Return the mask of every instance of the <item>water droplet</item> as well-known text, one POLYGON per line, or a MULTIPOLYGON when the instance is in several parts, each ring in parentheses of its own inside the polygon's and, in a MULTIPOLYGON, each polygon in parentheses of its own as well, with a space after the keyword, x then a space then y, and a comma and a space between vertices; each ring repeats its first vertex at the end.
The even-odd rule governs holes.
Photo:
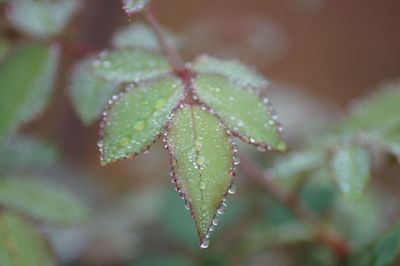
POLYGON ((140 121, 138 122, 134 125, 134 129, 137 131, 139 131, 143 130, 145 126, 145 122, 144 121, 140 121))
POLYGON ((229 194, 233 194, 236 193, 237 189, 237 186, 235 184, 231 184, 231 185, 228 191, 229 194))
POLYGON ((212 223, 213 226, 217 226, 219 222, 218 218, 214 217, 216 218, 213 218, 212 223))
POLYGON ((198 156, 197 160, 196 161, 199 166, 203 166, 206 160, 205 157, 201 156, 198 156))
POLYGON ((207 239, 205 239, 201 242, 200 247, 201 249, 205 249, 209 247, 209 240, 207 239))

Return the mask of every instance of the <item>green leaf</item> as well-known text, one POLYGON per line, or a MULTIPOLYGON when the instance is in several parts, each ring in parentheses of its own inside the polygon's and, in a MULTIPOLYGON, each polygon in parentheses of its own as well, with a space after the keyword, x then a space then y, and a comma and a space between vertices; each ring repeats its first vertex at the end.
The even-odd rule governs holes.
POLYGON ((142 50, 116 50, 111 52, 107 52, 105 51, 100 54, 99 59, 94 62, 94 71, 96 75, 103 78, 108 81, 117 83, 128 82, 139 82, 148 79, 156 78, 158 76, 165 75, 172 71, 168 62, 168 61, 159 55, 154 53, 142 50))
POLYGON ((271 108, 267 99, 262 100, 255 91, 249 89, 245 89, 231 81, 223 77, 211 75, 198 76, 193 82, 193 86, 201 101, 202 101, 212 108, 234 134, 243 140, 257 146, 261 149, 273 149, 281 151, 286 150, 286 145, 281 139, 280 132, 281 130, 276 121, 276 116, 271 108))
POLYGON ((0 142, 0 169, 16 169, 37 168, 41 166, 48 166, 55 162, 55 161, 58 156, 58 152, 55 147, 47 143, 28 137, 20 136, 0 142))
POLYGON ((323 162, 323 155, 319 151, 313 150, 303 150, 305 151, 294 152, 286 156, 284 156, 275 161, 273 168, 267 170, 271 171, 272 175, 277 178, 280 179, 292 178, 296 176, 302 175, 311 171, 319 167, 323 162))
POLYGON ((218 74, 223 75, 236 82, 240 85, 245 87, 249 86, 255 89, 259 89, 266 88, 269 83, 255 70, 243 64, 237 60, 225 60, 205 55, 204 55, 197 58, 193 63, 193 69, 198 72, 204 74, 218 74))
POLYGON ((51 266, 56 264, 50 252, 48 245, 41 235, 34 226, 21 218, 20 217, 10 213, 0 213, 0 265, 5 266, 51 266))
POLYGON ((10 49, 10 44, 9 46, 8 42, 4 41, 5 40, 0 39, 0 60, 5 56, 10 49))
POLYGON ((0 78, 1 82, 0 89, 0 138, 16 129, 22 123, 32 119, 46 107, 53 85, 57 69, 59 54, 59 49, 54 46, 50 48, 40 44, 32 44, 19 49, 4 60, 0 66, 0 78))
MULTIPOLYGON (((124 49, 135 48, 151 50, 156 51, 161 51, 157 39, 155 35, 152 31, 147 25, 143 23, 137 22, 138 23, 133 23, 121 29, 113 36, 112 43, 115 48, 120 49, 124 49)), ((169 31, 164 29, 163 33, 169 45, 178 48, 180 45, 180 39, 174 34, 169 31)))
POLYGON ((11 178, 7 178, 0 180, 0 204, 8 208, 28 215, 40 221, 49 223, 66 224, 80 222, 86 217, 86 208, 77 200, 75 196, 61 189, 48 184, 47 182, 29 179, 11 178))
POLYGON ((233 173, 233 153, 231 144, 228 136, 220 122, 211 114, 203 110, 198 106, 189 107, 185 106, 176 113, 171 122, 169 129, 167 146, 171 155, 171 160, 172 170, 177 188, 185 199, 190 209, 198 231, 201 247, 206 248, 208 244, 207 234, 212 226, 217 213, 221 213, 226 206, 224 198, 232 181, 233 173))
POLYGON ((370 265, 373 266, 387 266, 392 265, 392 263, 397 256, 400 250, 400 222, 399 222, 391 228, 377 243, 372 251, 372 257, 370 265))
POLYGON ((89 57, 76 65, 71 77, 71 82, 70 86, 73 105, 82 122, 87 126, 93 123, 100 116, 108 101, 117 91, 118 85, 104 81, 93 75, 92 70, 92 64, 93 58, 89 57))
POLYGON ((331 163, 332 170, 339 189, 348 200, 356 200, 360 199, 370 179, 370 160, 368 152, 364 147, 348 145, 343 145, 335 150, 331 163))
POLYGON ((125 12, 129 15, 142 11, 150 2, 150 0, 123 0, 123 8, 125 12))
POLYGON ((384 89, 373 95, 359 102, 352 109, 349 116, 343 122, 340 129, 345 132, 369 132, 393 126, 395 124, 400 124, 400 119, 398 115, 400 112, 400 83, 394 83, 384 87, 384 89))
POLYGON ((389 153, 397 157, 397 158, 400 163, 400 124, 398 124, 393 127, 389 127, 382 130, 376 132, 376 134, 372 134, 366 137, 371 141, 372 140, 373 141, 382 147, 389 153))
POLYGON ((9 19, 14 26, 19 30, 35 38, 47 38, 52 37, 60 33, 65 27, 72 16, 78 8, 80 2, 75 0, 59 0, 55 1, 49 0, 38 0, 34 1, 30 0, 15 0, 11 2, 8 14, 9 19))
POLYGON ((132 156, 146 150, 160 133, 165 126, 168 120, 168 116, 177 105, 183 94, 183 88, 181 83, 178 79, 172 78, 167 78, 157 81, 140 85, 136 88, 131 87, 115 101, 108 111, 104 121, 103 139, 99 144, 101 152, 101 164, 105 165, 114 161, 132 156))

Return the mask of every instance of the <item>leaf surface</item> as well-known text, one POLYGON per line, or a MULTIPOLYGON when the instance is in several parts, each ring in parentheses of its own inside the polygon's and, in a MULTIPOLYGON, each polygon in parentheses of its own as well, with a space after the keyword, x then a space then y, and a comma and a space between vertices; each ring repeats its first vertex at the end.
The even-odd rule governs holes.
POLYGON ((29 179, 11 178, 7 178, 0 180, 0 204, 6 207, 30 216, 42 222, 63 224, 81 222, 86 216, 86 209, 73 195, 62 189, 58 188, 43 181, 29 179))
POLYGON ((400 123, 400 119, 398 115, 400 112, 400 82, 385 86, 382 90, 371 96, 357 103, 352 109, 348 117, 342 122, 341 127, 342 131, 351 133, 356 132, 369 132, 383 129, 400 123))
POLYGON ((334 153, 331 163, 332 170, 339 189, 347 199, 354 200, 360 199, 370 179, 370 161, 368 151, 363 147, 347 145, 347 146, 338 147, 334 153))
MULTIPOLYGON (((125 49, 134 48, 145 49, 155 51, 161 51, 157 39, 155 35, 152 31, 146 24, 137 22, 138 23, 133 23, 117 31, 117 33, 113 36, 112 43, 115 48, 120 49, 125 49)), ((163 29, 163 33, 168 44, 173 47, 177 48, 181 45, 180 38, 175 34, 167 30, 163 29)))
POLYGON ((176 106, 183 95, 183 90, 181 82, 177 79, 173 78, 168 78, 146 84, 141 84, 136 87, 128 89, 126 93, 122 94, 112 105, 104 119, 103 139, 99 144, 101 152, 101 164, 105 165, 114 161, 132 156, 141 152, 148 148, 166 125, 169 115, 176 106))
POLYGON ((43 166, 48 166, 55 162, 58 156, 58 152, 56 148, 50 144, 30 137, 24 136, 19 136, 0 142, 0 169, 16 169, 20 170, 22 169, 31 168, 36 169, 43 166))
POLYGON ((89 125, 96 121, 100 116, 108 101, 111 99, 112 95, 116 93, 118 89, 118 85, 102 80, 94 75, 92 69, 92 64, 93 58, 89 57, 76 65, 71 77, 71 82, 70 86, 73 105, 82 122, 86 125, 89 125))
POLYGON ((16 215, 9 213, 3 213, 0 214, 0 265, 7 266, 53 266, 55 262, 51 255, 46 242, 34 226, 16 215))
POLYGON ((172 157, 172 163, 174 178, 177 188, 185 198, 191 210, 193 218, 195 222, 202 247, 208 247, 208 242, 207 237, 218 209, 225 206, 224 198, 232 181, 233 171, 233 153, 231 144, 228 136, 218 120, 211 114, 203 110, 198 106, 189 107, 185 106, 177 112, 171 122, 168 137, 168 148, 172 157))
POLYGON ((249 86, 253 88, 258 89, 267 87, 269 83, 255 70, 245 65, 238 60, 228 60, 220 59, 210 56, 204 55, 197 58, 193 63, 193 69, 200 73, 207 74, 218 74, 223 75, 236 82, 240 85, 245 87, 249 86))
POLYGON ((22 123, 32 119, 46 107, 53 85, 58 65, 59 51, 57 47, 49 47, 39 44, 30 44, 19 49, 14 53, 8 56, 0 65, 0 138, 16 129, 22 123))
POLYGON ((123 8, 125 12, 129 15, 142 11, 146 5, 150 3, 150 0, 123 0, 123 8))
POLYGON ((38 0, 34 1, 30 0, 15 0, 11 2, 8 14, 9 19, 14 26, 21 31, 35 38, 47 38, 52 37, 60 33, 65 27, 74 13, 79 7, 79 1, 73 0, 59 0, 55 1, 47 0, 38 0))
POLYGON ((400 222, 396 222, 398 223, 392 227, 376 244, 372 251, 372 257, 370 265, 373 266, 386 266, 393 265, 392 263, 395 259, 399 253, 400 249, 400 222))
POLYGON ((130 82, 139 82, 148 79, 156 78, 156 77, 168 74, 171 70, 170 66, 166 59, 157 54, 142 50, 127 50, 117 50, 109 52, 104 51, 100 54, 99 59, 94 62, 94 73, 100 77, 108 81, 117 83, 130 82))
POLYGON ((273 149, 281 151, 286 149, 285 143, 281 140, 280 131, 280 127, 276 121, 276 116, 270 106, 267 99, 261 99, 257 93, 249 89, 245 89, 233 82, 223 77, 211 75, 200 76, 193 81, 193 85, 201 101, 202 101, 212 108, 234 134, 240 137, 244 140, 263 149, 273 149))

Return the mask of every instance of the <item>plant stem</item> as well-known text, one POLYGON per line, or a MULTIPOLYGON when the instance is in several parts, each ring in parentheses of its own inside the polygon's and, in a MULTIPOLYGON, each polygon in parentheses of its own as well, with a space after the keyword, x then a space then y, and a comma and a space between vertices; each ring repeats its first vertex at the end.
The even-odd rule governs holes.
POLYGON ((240 164, 242 172, 255 183, 259 185, 268 194, 283 204, 305 224, 313 235, 316 240, 327 247, 340 259, 347 257, 349 251, 347 242, 332 226, 321 220, 306 208, 300 204, 297 196, 289 191, 286 190, 273 181, 270 177, 266 177, 260 167, 252 160, 245 155, 241 155, 241 164, 240 164))
MULTIPOLYGON (((255 183, 262 187, 266 193, 270 195, 283 204, 295 214, 308 228, 313 234, 316 240, 328 247, 339 259, 346 258, 349 252, 347 241, 335 230, 329 224, 325 223, 304 207, 299 203, 297 195, 284 189, 270 179, 265 177, 261 168, 249 158, 241 155, 241 170, 255 183)), ((149 5, 144 10, 146 19, 150 25, 156 36, 163 53, 168 59, 177 76, 179 76, 185 85, 186 99, 187 103, 192 104, 192 90, 191 79, 194 75, 190 70, 186 68, 184 62, 176 50, 169 45, 158 22, 156 16, 149 5)))
POLYGON ((184 62, 176 50, 171 47, 165 37, 161 27, 150 5, 148 5, 145 9, 144 11, 145 17, 154 32, 161 49, 164 55, 169 61, 175 72, 180 73, 185 72, 186 68, 185 69, 185 64, 184 62))
POLYGON ((163 54, 168 60, 175 73, 182 81, 184 85, 185 98, 184 102, 190 105, 194 104, 193 103, 193 91, 192 87, 191 80, 194 75, 185 65, 184 61, 179 54, 174 48, 170 46, 166 38, 165 37, 161 27, 150 5, 148 5, 144 11, 145 17, 147 21, 152 29, 156 37, 161 49, 163 54))

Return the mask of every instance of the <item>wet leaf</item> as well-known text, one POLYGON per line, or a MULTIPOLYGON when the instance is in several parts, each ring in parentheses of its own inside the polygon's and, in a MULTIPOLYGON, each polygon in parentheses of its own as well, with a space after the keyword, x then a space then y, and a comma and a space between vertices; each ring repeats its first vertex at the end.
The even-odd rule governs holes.
POLYGON ((225 206, 224 198, 232 181, 233 171, 232 167, 233 163, 233 154, 230 142, 225 130, 214 116, 197 106, 190 107, 186 105, 176 113, 170 124, 168 138, 168 148, 171 154, 174 178, 178 179, 176 185, 181 194, 185 197, 187 203, 191 210, 197 229, 202 248, 208 247, 208 241, 207 237, 210 229, 217 220, 214 220, 217 213, 222 213, 225 206))
POLYGON ((118 85, 102 80, 93 74, 92 64, 93 58, 89 57, 76 65, 71 77, 71 82, 70 86, 73 105, 82 122, 86 125, 89 125, 96 121, 100 116, 108 101, 117 91, 118 85))
POLYGON ((19 30, 35 38, 47 38, 52 37, 60 33, 65 27, 78 7, 80 2, 75 0, 60 0, 56 1, 48 0, 38 0, 34 1, 30 0, 12 0, 8 14, 9 19, 14 26, 19 30))
MULTIPOLYGON (((143 23, 137 22, 138 23, 133 23, 121 29, 113 36, 112 43, 115 48, 120 49, 136 48, 145 49, 156 51, 161 51, 156 37, 152 31, 147 25, 143 23)), ((178 48, 180 45, 180 39, 174 34, 169 31, 164 29, 163 32, 167 42, 173 47, 178 48)))
POLYGON ((400 222, 399 222, 391 228, 377 243, 372 251, 372 257, 370 265, 373 266, 387 266, 392 265, 392 263, 395 259, 399 253, 400 249, 400 222))
POLYGON ((400 118, 396 115, 400 113, 400 82, 385 86, 383 90, 359 102, 352 109, 349 116, 342 122, 341 129, 345 132, 369 132, 393 126, 395 124, 400 124, 400 118))
POLYGON ((17 169, 19 170, 29 168, 37 168, 43 166, 48 166, 55 162, 55 161, 58 156, 58 152, 56 148, 50 144, 45 142, 28 137, 20 136, 0 142, 0 169, 17 169))
POLYGON ((276 116, 271 108, 267 99, 262 100, 256 92, 249 89, 245 89, 231 81, 223 77, 211 75, 199 76, 194 82, 193 80, 193 85, 201 101, 205 102, 208 106, 212 108, 228 127, 232 131, 242 139, 263 149, 273 149, 281 151, 286 149, 285 143, 281 140, 280 131, 280 127, 276 121, 276 116))
POLYGON ((57 69, 59 54, 59 49, 54 46, 50 48, 40 44, 30 44, 19 49, 7 57, 0 65, 0 138, 16 129, 22 123, 32 119, 46 107, 53 85, 57 69))
POLYGON ((47 182, 30 179, 12 178, 7 178, 0 180, 0 205, 4 206, 10 209, 23 213, 43 222, 65 224, 80 222, 86 217, 86 210, 81 203, 77 200, 75 196, 62 189, 56 187, 47 183, 47 182))
POLYGON ((101 154, 101 164, 105 165, 114 161, 132 156, 146 150, 160 133, 167 123, 168 116, 177 105, 183 94, 183 90, 181 82, 173 77, 146 84, 142 84, 137 87, 129 89, 116 100, 108 111, 104 121, 103 141, 99 143, 101 154))
POLYGON ((331 167, 339 189, 347 199, 354 200, 360 199, 370 179, 370 161, 368 151, 364 147, 348 145, 347 146, 337 147, 332 158, 331 167))
POLYGON ((193 68, 194 70, 204 74, 218 74, 223 75, 236 82, 240 85, 245 87, 249 86, 253 88, 258 89, 266 88, 269 83, 255 70, 245 65, 238 60, 225 60, 205 55, 204 55, 197 58, 193 63, 193 68))
POLYGON ((139 82, 143 80, 154 78, 158 76, 165 75, 171 71, 170 67, 166 59, 157 54, 151 52, 140 50, 117 50, 110 52, 102 52, 99 57, 99 59, 94 62, 94 73, 107 81, 120 83, 125 82, 139 82))
POLYGON ((0 214, 0 264, 6 266, 51 266, 55 263, 47 244, 41 235, 34 226, 21 218, 13 214, 4 212, 0 214))
POLYGON ((150 4, 150 0, 123 0, 123 8, 125 12, 129 15, 142 11, 146 5, 150 4))

